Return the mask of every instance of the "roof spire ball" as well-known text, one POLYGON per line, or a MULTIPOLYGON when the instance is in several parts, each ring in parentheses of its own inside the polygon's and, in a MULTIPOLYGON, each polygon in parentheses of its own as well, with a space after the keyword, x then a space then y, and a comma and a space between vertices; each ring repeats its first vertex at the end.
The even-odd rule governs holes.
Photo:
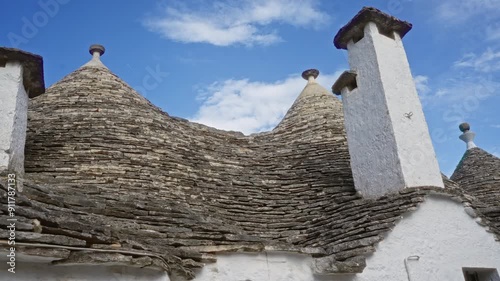
POLYGON ((83 66, 90 66, 101 67, 105 67, 103 63, 101 62, 100 58, 105 52, 105 47, 99 44, 94 44, 89 47, 89 52, 92 56, 92 59, 87 63, 83 66))
POLYGON ((319 71, 316 69, 307 69, 309 70, 305 70, 302 74, 302 78, 303 78, 309 82, 307 83, 315 83, 315 79, 319 76, 319 71))
POLYGON ((473 148, 477 147, 473 141, 475 137, 475 133, 470 131, 470 125, 467 123, 463 123, 459 125, 459 127, 460 131, 464 133, 459 137, 459 138, 466 143, 467 149, 467 150, 473 148))
POLYGON ((95 57, 96 56, 100 57, 101 56, 105 53, 105 49, 103 45, 98 44, 94 44, 89 47, 89 53, 95 57))

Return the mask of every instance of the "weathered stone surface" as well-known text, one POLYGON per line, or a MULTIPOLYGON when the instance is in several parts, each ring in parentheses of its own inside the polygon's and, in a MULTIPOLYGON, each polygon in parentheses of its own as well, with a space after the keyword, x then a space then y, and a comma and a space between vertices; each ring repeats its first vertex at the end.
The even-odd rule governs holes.
POLYGON ((16 243, 16 251, 22 252, 24 254, 34 256, 51 258, 56 259, 64 259, 68 257, 70 255, 71 251, 66 249, 58 248, 39 248, 31 246, 26 247, 19 243, 16 243))
POLYGON ((164 263, 161 259, 156 258, 147 256, 135 257, 118 253, 92 252, 74 251, 66 258, 59 260, 53 261, 52 264, 62 266, 68 266, 81 264, 100 265, 119 265, 135 267, 146 268, 150 268, 162 270, 169 270, 168 265, 164 263))
MULTIPOLYGON (((17 242, 35 242, 51 244, 57 245, 74 246, 85 246, 86 242, 85 241, 66 236, 58 235, 43 234, 30 232, 25 232, 17 231, 15 237, 17 242)), ((9 232, 4 231, 0 233, 0 239, 9 239, 9 232)))
MULTIPOLYGON (((500 159, 478 147, 467 150, 451 177, 452 180, 460 184, 460 186, 469 197, 474 208, 475 214, 482 216, 483 223, 491 229, 493 233, 497 233, 497 238, 500 239, 500 159)), ((470 209, 468 213, 472 213, 470 209)))
MULTIPOLYGON (((68 248, 71 257, 57 263, 119 263, 131 265, 156 264, 160 262, 166 265, 163 269, 190 277, 194 276, 193 269, 215 260, 214 253, 245 251, 290 251, 310 254, 316 258, 327 256, 332 260, 320 270, 333 273, 360 272, 364 266, 364 256, 372 252, 375 246, 404 213, 415 209, 429 193, 440 192, 464 202, 475 209, 489 205, 478 205, 454 182, 446 179, 447 190, 428 187, 406 189, 374 200, 363 199, 354 189, 344 129, 341 104, 333 95, 316 83, 309 83, 278 126, 270 132, 245 136, 241 133, 221 131, 167 115, 138 94, 106 68, 83 67, 49 88, 46 93, 32 100, 30 105, 26 154, 26 175, 24 191, 17 194, 17 202, 20 207, 15 213, 24 224, 38 219, 41 233, 31 233, 31 227, 24 225, 25 243, 65 246, 74 243, 85 250, 68 248)), ((6 185, 1 183, 0 197, 3 205, 6 201, 6 185)), ((490 210, 479 215, 485 218, 496 212, 490 210)))

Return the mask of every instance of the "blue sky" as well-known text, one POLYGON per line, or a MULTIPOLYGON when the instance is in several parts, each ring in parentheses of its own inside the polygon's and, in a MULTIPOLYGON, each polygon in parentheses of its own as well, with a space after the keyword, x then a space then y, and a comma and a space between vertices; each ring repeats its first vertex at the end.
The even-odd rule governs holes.
POLYGON ((413 23, 413 29, 403 39, 442 171, 449 176, 465 151, 465 144, 459 140, 458 124, 466 120, 477 134, 476 145, 490 152, 500 156, 500 0, 385 0, 377 1, 305 0, 301 1, 281 0, 228 1, 174 0, 157 1, 37 0, 0 0, 0 45, 19 48, 42 55, 44 59, 46 85, 50 86, 89 60, 88 45, 95 43, 103 44, 107 50, 102 60, 111 70, 155 104, 170 114, 224 129, 241 131, 249 133, 272 129, 280 119, 306 84, 299 75, 304 69, 317 68, 321 72, 319 82, 328 90, 340 72, 348 68, 346 51, 336 49, 331 42, 336 32, 364 6, 374 6, 395 16, 413 23))

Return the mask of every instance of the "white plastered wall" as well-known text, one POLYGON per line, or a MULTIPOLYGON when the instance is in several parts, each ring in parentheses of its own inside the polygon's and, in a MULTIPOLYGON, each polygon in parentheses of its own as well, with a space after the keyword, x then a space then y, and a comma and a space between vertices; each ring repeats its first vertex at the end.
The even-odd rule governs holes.
POLYGON ((408 267, 411 281, 422 281, 445 280, 456 281, 465 280, 462 271, 462 267, 494 268, 500 271, 500 242, 496 241, 494 235, 486 231, 485 227, 481 226, 465 212, 462 204, 440 196, 431 196, 415 212, 405 215, 403 220, 398 223, 394 230, 389 233, 386 238, 377 245, 376 250, 366 261, 367 265, 363 272, 354 277, 345 277, 337 280, 345 281, 402 280, 408 280, 403 260, 412 256, 420 256, 419 260, 408 260, 408 267))
POLYGON ((0 68, 0 160, 0 170, 9 169, 18 173, 23 173, 24 169, 24 149, 26 136, 27 120, 28 97, 23 85, 23 80, 22 65, 18 62, 7 62, 5 66, 0 68))
MULTIPOLYGON (((196 275, 195 281, 265 281, 269 280, 276 281, 311 281, 316 280, 311 269, 312 262, 312 258, 307 255, 275 252, 268 252, 266 253, 244 253, 222 254, 217 256, 217 262, 212 264, 208 264, 196 275)), ((184 281, 184 279, 171 277, 173 281, 184 281)))

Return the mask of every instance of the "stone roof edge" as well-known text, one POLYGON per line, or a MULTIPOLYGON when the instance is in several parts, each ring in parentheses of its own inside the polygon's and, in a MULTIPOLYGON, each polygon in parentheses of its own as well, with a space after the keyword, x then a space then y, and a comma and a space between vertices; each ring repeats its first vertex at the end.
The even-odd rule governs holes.
POLYGON ((19 61, 23 66, 23 81, 25 89, 28 93, 30 98, 33 98, 42 94, 45 92, 44 72, 43 67, 43 59, 41 56, 17 49, 14 48, 0 47, 0 61, 19 61))
POLYGON ((450 176, 450 180, 455 177, 453 176, 461 169, 464 162, 467 157, 469 157, 469 155, 475 151, 481 152, 500 160, 500 158, 493 154, 479 147, 475 147, 473 148, 467 149, 462 156, 462 157, 454 170, 452 175, 450 176))
POLYGON ((189 246, 179 247, 180 250, 194 251, 202 253, 216 254, 221 253, 246 252, 262 252, 266 251, 273 252, 286 252, 293 253, 306 254, 310 255, 314 257, 318 257, 325 256, 326 252, 323 248, 315 247, 300 247, 296 246, 286 243, 276 243, 275 241, 272 243, 263 243, 245 244, 221 245, 199 246, 189 246))
MULTIPOLYGON (((24 254, 28 256, 35 256, 55 259, 50 263, 54 265, 91 264, 101 264, 112 263, 113 265, 118 264, 129 266, 145 268, 149 268, 162 271, 170 271, 170 268, 164 258, 157 254, 146 251, 121 250, 115 249, 104 249, 92 248, 76 247, 39 243, 16 242, 16 252, 24 254), (145 262, 145 258, 149 260, 149 263, 145 262)), ((3 247, 7 248, 11 247, 6 240, 0 240, 0 248, 3 247)))
MULTIPOLYGON (((179 252, 190 253, 198 252, 203 258, 199 262, 192 259, 181 259, 171 255, 163 256, 149 251, 115 250, 108 248, 101 249, 97 248, 82 248, 60 245, 44 245, 40 243, 23 243, 18 245, 28 248, 53 248, 57 251, 23 251, 27 254, 39 256, 52 257, 62 259, 52 264, 69 264, 94 263, 98 261, 102 264, 119 262, 126 266, 133 266, 140 264, 144 267, 165 271, 169 273, 175 272, 191 279, 195 277, 193 269, 203 267, 205 263, 216 262, 216 254, 236 252, 253 252, 274 251, 307 254, 313 258, 314 262, 312 266, 314 273, 319 275, 330 274, 348 274, 361 273, 366 265, 366 257, 375 251, 375 246, 386 237, 390 230, 377 237, 371 245, 364 247, 359 255, 343 261, 337 261, 334 254, 330 254, 323 248, 311 248, 294 246, 287 243, 272 242, 268 244, 264 241, 243 243, 239 245, 229 245, 181 247, 176 248, 179 252), (60 249, 68 250, 65 257, 61 255, 60 249), (136 259, 137 256, 150 257, 145 259, 136 259)), ((463 193, 462 189, 454 189, 424 186, 403 189, 397 193, 402 194, 415 192, 416 196, 421 195, 424 199, 433 196, 439 196, 463 204, 465 213, 475 219, 477 223, 486 228, 490 226, 490 222, 486 216, 474 206, 475 197, 463 193)), ((418 203, 417 207, 406 209, 403 215, 416 211, 421 203, 418 203)), ((0 240, 0 247, 6 247, 5 240, 0 240)), ((500 233, 493 232, 496 237, 500 242, 500 233)), ((394 226, 405 217, 401 216, 401 218, 393 223, 394 226)), ((380 199, 391 197, 392 194, 387 194, 380 199)))
MULTIPOLYGON (((473 205, 476 197, 465 194, 460 190, 428 186, 423 187, 412 187, 398 192, 405 193, 417 190, 423 193, 424 200, 418 204, 416 208, 410 208, 403 213, 400 219, 393 223, 393 227, 403 220, 405 215, 417 211, 420 205, 429 197, 441 197, 463 205, 465 213, 468 215, 487 231, 495 236, 495 240, 500 241, 500 232, 495 232, 491 231, 490 227, 492 223, 486 216, 473 205)), ((384 240, 393 228, 381 235, 377 241, 371 245, 367 246, 362 249, 363 253, 344 261, 337 261, 334 254, 316 258, 313 260, 312 269, 314 274, 319 275, 355 274, 362 273, 366 265, 366 259, 369 255, 374 253, 379 242, 384 240)), ((390 194, 385 196, 392 196, 390 194)))
POLYGON ((405 36, 407 32, 411 30, 412 24, 406 21, 400 20, 377 9, 372 7, 363 7, 349 22, 340 29, 334 38, 334 44, 337 49, 346 49, 348 42, 352 39, 359 39, 363 37, 364 29, 365 25, 369 22, 373 22, 377 24, 377 26, 381 33, 385 34, 389 34, 393 31, 398 32, 401 38, 405 36))

